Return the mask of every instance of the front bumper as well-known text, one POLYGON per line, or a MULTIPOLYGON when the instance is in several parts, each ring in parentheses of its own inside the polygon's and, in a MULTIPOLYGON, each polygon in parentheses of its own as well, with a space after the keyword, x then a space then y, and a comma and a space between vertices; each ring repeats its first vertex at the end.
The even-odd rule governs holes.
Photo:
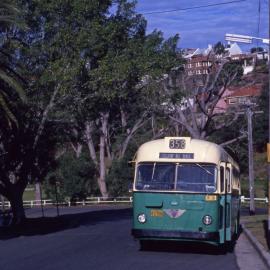
POLYGON ((174 231, 170 230, 170 231, 143 229, 132 229, 132 234, 135 238, 144 239, 172 239, 179 240, 183 239, 190 240, 194 240, 213 241, 219 241, 219 233, 217 232, 201 232, 181 231, 174 231))

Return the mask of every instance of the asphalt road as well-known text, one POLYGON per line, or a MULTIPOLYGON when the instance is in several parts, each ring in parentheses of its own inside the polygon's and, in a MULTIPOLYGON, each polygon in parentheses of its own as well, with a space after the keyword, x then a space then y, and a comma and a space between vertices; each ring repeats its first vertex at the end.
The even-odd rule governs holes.
MULTIPOLYGON (((236 262, 236 258, 233 252, 222 254, 215 248, 205 245, 166 243, 158 244, 147 251, 140 251, 138 242, 134 241, 130 234, 131 226, 131 209, 108 207, 101 207, 60 209, 61 218, 52 218, 56 214, 55 209, 47 209, 45 213, 47 218, 41 219, 30 219, 29 223, 24 230, 13 232, 2 232, 0 235, 0 270, 69 270, 73 269, 94 270, 108 270, 112 269, 121 270, 133 270, 142 269, 153 270, 170 269, 193 270, 200 269, 231 270, 238 269, 236 262)), ((40 210, 28 210, 28 217, 35 217, 40 215, 40 210)))

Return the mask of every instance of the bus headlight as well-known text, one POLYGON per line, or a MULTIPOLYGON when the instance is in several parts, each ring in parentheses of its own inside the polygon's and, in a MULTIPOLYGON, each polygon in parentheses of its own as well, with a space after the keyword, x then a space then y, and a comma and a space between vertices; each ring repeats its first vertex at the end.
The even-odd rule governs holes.
POLYGON ((212 217, 209 215, 205 215, 203 218, 203 222, 205 225, 209 225, 212 224, 212 217))
POLYGON ((138 221, 141 223, 145 223, 146 221, 146 215, 144 214, 139 214, 138 217, 138 221))

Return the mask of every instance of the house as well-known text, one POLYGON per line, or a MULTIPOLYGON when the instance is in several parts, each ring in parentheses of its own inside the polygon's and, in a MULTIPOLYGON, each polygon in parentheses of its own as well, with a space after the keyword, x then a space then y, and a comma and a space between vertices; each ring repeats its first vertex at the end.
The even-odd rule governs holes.
POLYGON ((231 88, 229 89, 233 92, 231 94, 224 98, 224 99, 228 105, 228 107, 235 106, 250 104, 253 104, 257 102, 259 96, 261 95, 262 91, 262 84, 255 84, 257 85, 245 86, 238 88, 231 88))
POLYGON ((225 89, 224 94, 223 92, 222 96, 216 105, 214 109, 214 114, 226 113, 225 112, 227 111, 228 107, 227 99, 234 91, 229 89, 225 89))
POLYGON ((233 108, 252 103, 256 103, 258 98, 261 94, 262 90, 262 84, 257 84, 255 85, 239 87, 230 87, 224 91, 224 92, 221 98, 216 105, 214 111, 215 114, 224 113, 228 110, 233 108))
POLYGON ((239 55, 243 54, 242 50, 241 49, 237 43, 232 43, 234 44, 228 43, 227 47, 225 48, 225 52, 226 56, 231 57, 235 55, 239 55))
POLYGON ((205 55, 199 54, 201 55, 195 55, 189 59, 185 65, 185 69, 187 73, 188 76, 197 75, 204 75, 209 73, 210 66, 211 67, 213 64, 213 58, 210 57, 205 55))

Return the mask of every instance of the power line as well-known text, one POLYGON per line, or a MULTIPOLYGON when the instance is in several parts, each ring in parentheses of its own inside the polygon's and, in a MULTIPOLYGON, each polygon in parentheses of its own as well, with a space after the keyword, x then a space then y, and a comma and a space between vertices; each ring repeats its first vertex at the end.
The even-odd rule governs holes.
POLYGON ((197 9, 210 7, 224 5, 232 4, 233 3, 244 2, 247 0, 237 0, 233 1, 225 2, 215 4, 211 4, 207 5, 198 6, 183 8, 175 9, 171 10, 157 11, 148 12, 142 13, 140 14, 145 15, 156 14, 169 13, 178 11, 182 11, 194 9, 197 9))

